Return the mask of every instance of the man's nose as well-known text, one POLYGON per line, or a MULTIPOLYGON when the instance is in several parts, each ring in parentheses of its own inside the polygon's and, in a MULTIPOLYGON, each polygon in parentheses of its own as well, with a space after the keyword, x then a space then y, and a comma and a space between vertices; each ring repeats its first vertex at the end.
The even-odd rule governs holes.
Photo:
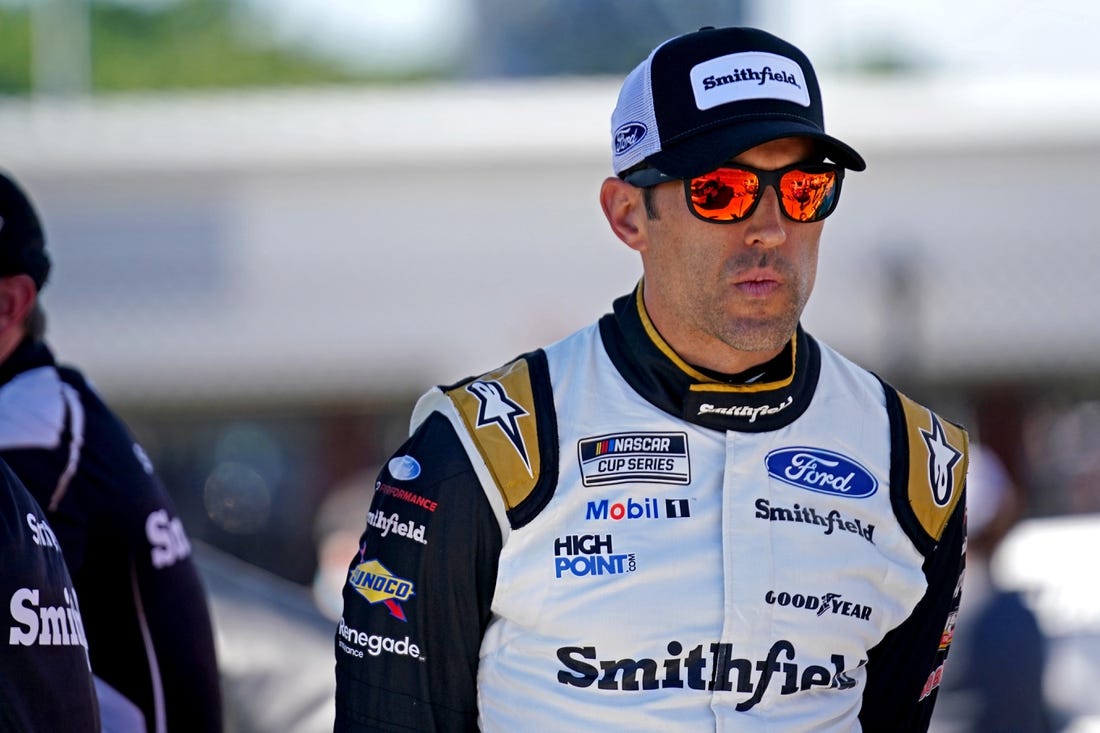
POLYGON ((786 239, 786 228, 787 222, 781 210, 777 192, 769 185, 762 195, 761 199, 753 213, 747 221, 747 226, 745 230, 745 244, 749 246, 774 247, 783 244, 786 239))

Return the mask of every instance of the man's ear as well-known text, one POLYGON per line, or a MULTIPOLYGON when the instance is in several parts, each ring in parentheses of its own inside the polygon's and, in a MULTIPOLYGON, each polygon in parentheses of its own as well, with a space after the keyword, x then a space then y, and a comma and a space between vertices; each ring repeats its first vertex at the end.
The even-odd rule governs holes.
POLYGON ((28 275, 20 274, 0 278, 0 333, 5 334, 14 327, 22 327, 28 315, 34 306, 37 298, 37 289, 33 281, 28 275))
POLYGON ((647 217, 642 190, 616 177, 609 177, 603 182, 600 192, 600 204, 613 232, 630 248, 640 252, 645 251, 648 241, 646 230, 647 217))

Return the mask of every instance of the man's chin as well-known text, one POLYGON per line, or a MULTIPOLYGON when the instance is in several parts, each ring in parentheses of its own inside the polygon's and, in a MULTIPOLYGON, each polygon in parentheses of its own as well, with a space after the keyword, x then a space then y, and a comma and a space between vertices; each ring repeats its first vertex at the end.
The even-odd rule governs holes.
POLYGON ((789 342, 797 326, 797 319, 792 320, 789 316, 765 318, 740 318, 735 320, 724 341, 731 347, 744 352, 757 353, 778 352, 789 342))

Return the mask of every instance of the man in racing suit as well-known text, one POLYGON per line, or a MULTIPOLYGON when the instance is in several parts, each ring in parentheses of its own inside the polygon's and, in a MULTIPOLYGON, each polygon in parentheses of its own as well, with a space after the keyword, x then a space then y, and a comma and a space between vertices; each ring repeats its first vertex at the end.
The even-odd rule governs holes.
POLYGON ((10 177, 0 176, 0 454, 47 513, 79 596, 92 668, 99 686, 103 710, 129 721, 141 717, 148 732, 222 730, 221 698, 212 627, 205 595, 184 529, 150 461, 123 424, 76 369, 58 366, 42 337, 43 317, 36 300, 50 270, 41 227, 29 198, 10 177))
POLYGON ((818 86, 808 59, 794 47, 760 30, 706 29, 665 42, 628 76, 612 118, 614 171, 601 190, 601 205, 616 236, 642 256, 644 279, 596 324, 484 375, 428 392, 413 411, 411 436, 380 473, 358 553, 351 561, 336 638, 337 730, 925 731, 951 639, 963 565, 967 434, 807 334, 798 323, 813 283, 821 221, 835 206, 843 171, 865 168, 857 152, 824 132, 818 86), (692 204, 691 191, 710 178, 752 197, 709 209, 692 204), (810 185, 818 205, 804 208, 792 191, 810 185))

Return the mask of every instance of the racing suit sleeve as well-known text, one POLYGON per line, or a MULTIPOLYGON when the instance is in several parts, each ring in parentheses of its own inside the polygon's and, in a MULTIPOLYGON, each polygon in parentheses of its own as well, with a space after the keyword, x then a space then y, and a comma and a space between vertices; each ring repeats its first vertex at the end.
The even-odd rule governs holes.
POLYGON ((869 653, 867 668, 867 683, 859 718, 864 732, 888 731, 892 733, 922 732, 928 729, 952 636, 960 600, 965 548, 965 497, 956 506, 935 549, 927 556, 923 567, 928 583, 926 593, 906 620, 887 634, 869 653))
POLYGON ((380 472, 357 555, 352 558, 343 592, 343 613, 335 638, 336 674, 336 732, 376 730, 477 731, 477 672, 481 640, 488 623, 502 541, 500 527, 456 431, 446 417, 435 413, 429 416, 380 472))

